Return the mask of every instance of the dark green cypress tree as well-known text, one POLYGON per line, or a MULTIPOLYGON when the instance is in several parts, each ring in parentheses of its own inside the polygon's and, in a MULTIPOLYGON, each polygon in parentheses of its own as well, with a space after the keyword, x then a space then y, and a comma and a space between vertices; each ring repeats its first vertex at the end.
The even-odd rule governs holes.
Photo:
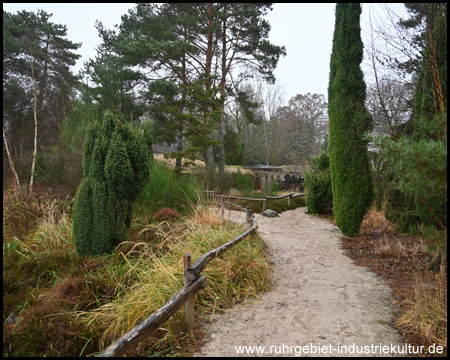
POLYGON ((147 182, 149 173, 147 151, 142 135, 133 130, 130 126, 120 124, 114 114, 107 112, 104 117, 102 124, 95 123, 88 129, 84 146, 83 167, 84 175, 76 195, 73 212, 74 239, 77 251, 81 255, 97 255, 111 252, 120 242, 124 241, 131 223, 132 207, 134 201, 147 182))
POLYGON ((345 236, 356 236, 359 232, 361 223, 372 198, 372 181, 367 149, 367 142, 362 135, 372 127, 372 119, 365 107, 365 95, 366 87, 360 66, 363 56, 363 45, 360 34, 360 21, 361 7, 359 3, 337 3, 336 8, 336 18, 330 66, 330 79, 328 92, 329 112, 329 151, 333 198, 333 209, 337 225, 345 236))

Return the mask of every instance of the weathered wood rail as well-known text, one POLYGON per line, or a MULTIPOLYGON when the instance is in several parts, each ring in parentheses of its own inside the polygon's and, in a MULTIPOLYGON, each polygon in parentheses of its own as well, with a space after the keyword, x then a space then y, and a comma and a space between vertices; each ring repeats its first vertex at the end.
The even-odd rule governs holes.
MULTIPOLYGON (((188 280, 193 281, 198 278, 200 274, 206 266, 208 262, 209 262, 219 256, 224 252, 237 244, 247 237, 256 230, 257 226, 252 224, 250 228, 243 233, 232 240, 226 243, 215 249, 208 252, 198 259, 196 263, 187 269, 186 274, 188 280)), ((255 220, 250 220, 253 222, 255 220)))
POLYGON ((150 335, 172 316, 185 302, 206 286, 206 276, 202 276, 198 278, 187 287, 182 288, 169 299, 162 307, 152 314, 149 317, 117 340, 97 356, 101 357, 114 357, 124 355, 135 348, 144 338, 150 335))
POLYGON ((195 295, 202 289, 206 287, 207 280, 205 276, 199 276, 208 263, 249 236, 256 231, 257 225, 253 215, 247 207, 246 212, 247 230, 235 238, 203 255, 191 267, 191 255, 183 255, 184 287, 177 292, 160 308, 143 321, 106 348, 106 349, 97 356, 102 357, 115 357, 125 355, 136 347, 144 338, 148 337, 180 309, 182 305, 186 303, 186 313, 187 329, 189 333, 195 326, 194 311, 194 303, 195 295))
MULTIPOLYGON (((288 206, 291 206, 291 199, 301 196, 305 196, 307 194, 305 193, 299 193, 295 194, 291 192, 287 194, 279 196, 269 196, 265 195, 264 198, 251 198, 234 196, 224 195, 215 194, 215 191, 206 191, 207 194, 212 197, 221 199, 221 203, 222 205, 222 201, 229 200, 241 200, 248 201, 263 202, 263 212, 266 208, 266 201, 269 200, 275 200, 279 199, 288 198, 288 206)), ((232 204, 236 206, 238 205, 234 204, 232 204)))

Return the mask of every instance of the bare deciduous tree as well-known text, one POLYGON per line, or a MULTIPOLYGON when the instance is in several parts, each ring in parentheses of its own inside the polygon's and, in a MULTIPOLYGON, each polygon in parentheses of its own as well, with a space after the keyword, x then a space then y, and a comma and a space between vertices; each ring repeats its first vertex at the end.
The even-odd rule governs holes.
POLYGON ((303 95, 299 94, 289 100, 288 105, 278 109, 277 113, 284 135, 284 140, 282 144, 284 156, 284 161, 294 164, 304 164, 308 163, 310 156, 318 154, 326 136, 328 123, 327 110, 327 105, 324 95, 307 93, 303 95))

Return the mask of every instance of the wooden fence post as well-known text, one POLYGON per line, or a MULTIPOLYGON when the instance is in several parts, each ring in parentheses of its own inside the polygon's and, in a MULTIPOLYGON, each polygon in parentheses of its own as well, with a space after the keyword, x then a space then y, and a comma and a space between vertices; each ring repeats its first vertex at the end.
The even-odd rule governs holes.
POLYGON ((246 224, 247 224, 246 226, 247 230, 251 228, 253 225, 253 221, 250 209, 249 208, 248 206, 246 209, 246 224))
POLYGON ((220 207, 222 218, 222 219, 224 218, 225 204, 225 200, 222 196, 220 203, 220 207))
POLYGON ((292 194, 293 193, 289 194, 288 201, 288 206, 290 209, 291 205, 291 202, 292 194))
MULTIPOLYGON (((190 299, 186 301, 186 315, 187 327, 187 331, 190 332, 194 329, 195 325, 194 309, 195 295, 193 295, 190 299)), ((189 280, 186 274, 187 269, 191 267, 191 255, 184 255, 183 258, 183 269, 184 283, 184 287, 187 288, 193 281, 189 280)))

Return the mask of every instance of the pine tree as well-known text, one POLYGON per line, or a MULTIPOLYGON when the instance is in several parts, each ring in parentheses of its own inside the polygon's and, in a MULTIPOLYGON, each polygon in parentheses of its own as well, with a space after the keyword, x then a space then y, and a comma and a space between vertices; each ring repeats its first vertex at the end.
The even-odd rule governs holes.
POLYGON ((363 218, 372 198, 372 187, 371 174, 367 150, 367 142, 364 138, 363 134, 371 128, 372 120, 365 106, 365 84, 360 66, 363 56, 363 45, 360 34, 360 22, 361 7, 359 3, 337 3, 336 8, 336 18, 330 67, 330 77, 328 93, 329 101, 329 151, 333 198, 333 209, 337 225, 345 236, 356 236, 359 231, 363 218))
POLYGON ((380 149, 380 158, 386 166, 392 177, 391 185, 405 195, 415 198, 419 217, 423 225, 446 229, 447 225, 447 71, 447 29, 446 22, 447 4, 412 3, 405 5, 410 17, 399 21, 400 28, 406 29, 405 33, 418 34, 410 39, 414 48, 420 49, 420 55, 400 64, 399 68, 415 74, 415 90, 413 102, 413 112, 409 121, 400 127, 396 138, 381 137, 375 138, 376 142, 380 149))
POLYGON ((147 157, 147 151, 142 135, 133 131, 129 125, 123 125, 117 121, 117 116, 110 112, 106 112, 102 124, 95 122, 88 129, 84 146, 83 167, 84 175, 76 195, 73 211, 74 239, 77 251, 82 256, 87 254, 96 255, 111 252, 118 244, 126 239, 127 232, 131 224, 132 206, 134 201, 147 182, 149 173, 147 157))
MULTIPOLYGON (((240 74, 240 78, 254 76, 254 71, 261 74, 269 83, 274 81, 273 72, 277 65, 279 57, 286 54, 285 48, 271 44, 267 39, 270 31, 270 24, 263 18, 271 8, 271 3, 173 3, 153 4, 141 3, 127 15, 123 16, 117 48, 124 54, 124 59, 132 60, 132 65, 141 65, 153 79, 158 78, 171 82, 179 88, 177 99, 178 105, 177 111, 169 111, 162 122, 157 123, 159 128, 165 128, 177 137, 177 153, 171 154, 178 159, 177 166, 181 167, 181 157, 189 157, 202 155, 208 168, 214 169, 213 147, 219 151, 219 171, 223 172, 225 168, 224 129, 225 129, 223 100, 221 105, 220 117, 217 118, 215 106, 220 95, 224 101, 230 88, 227 82, 234 68, 239 64, 244 72, 240 74), (194 130, 202 126, 201 131, 196 134, 194 130), (187 103, 189 99, 196 99, 191 104, 187 103), (204 124, 197 124, 200 117, 204 124), (184 137, 187 141, 183 145, 184 137), (201 94, 199 85, 203 90, 201 94)), ((165 90, 161 93, 152 95, 167 95, 168 87, 149 87, 150 91, 165 90)), ((159 111, 168 109, 151 107, 159 111)))
POLYGON ((4 142, 10 152, 9 160, 12 165, 17 160, 17 170, 16 185, 19 177, 30 176, 29 169, 26 175, 19 170, 24 169, 24 155, 29 151, 33 151, 29 189, 32 194, 35 178, 41 171, 48 178, 53 175, 44 170, 47 164, 44 156, 37 156, 52 146, 58 144, 62 121, 70 110, 71 104, 70 94, 78 82, 77 78, 70 69, 80 56, 74 53, 81 45, 67 39, 67 29, 65 25, 54 23, 50 21, 52 15, 40 9, 36 13, 23 10, 14 14, 3 11, 3 100, 4 142), (36 165, 40 157, 40 166, 36 165))

